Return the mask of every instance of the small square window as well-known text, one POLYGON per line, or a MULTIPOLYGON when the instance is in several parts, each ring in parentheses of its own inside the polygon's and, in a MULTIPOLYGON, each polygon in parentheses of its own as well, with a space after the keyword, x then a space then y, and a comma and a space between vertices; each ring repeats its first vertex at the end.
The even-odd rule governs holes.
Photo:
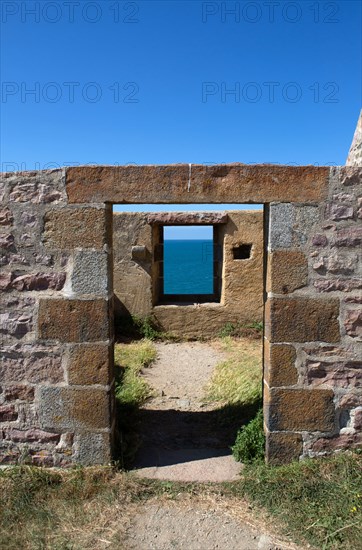
POLYGON ((193 303, 218 302, 220 298, 222 255, 219 249, 216 227, 212 225, 199 226, 190 224, 182 226, 160 226, 159 243, 155 248, 155 259, 158 264, 158 303, 193 303))
POLYGON ((233 247, 233 256, 234 260, 243 260, 250 259, 251 256, 252 244, 242 244, 237 247, 233 247))

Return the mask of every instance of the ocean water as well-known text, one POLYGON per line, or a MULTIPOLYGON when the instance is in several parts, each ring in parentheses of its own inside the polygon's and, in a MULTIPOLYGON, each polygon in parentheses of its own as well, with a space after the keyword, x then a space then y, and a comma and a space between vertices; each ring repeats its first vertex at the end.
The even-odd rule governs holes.
POLYGON ((164 294, 213 294, 213 240, 164 240, 164 294))

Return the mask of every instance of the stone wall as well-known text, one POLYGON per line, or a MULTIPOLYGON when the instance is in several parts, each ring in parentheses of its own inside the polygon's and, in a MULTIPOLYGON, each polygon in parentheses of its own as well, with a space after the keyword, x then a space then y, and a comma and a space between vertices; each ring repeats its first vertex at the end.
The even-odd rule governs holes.
POLYGON ((347 158, 346 165, 351 166, 362 166, 362 110, 361 110, 358 122, 356 128, 351 146, 347 158))
POLYGON ((2 206, 0 211, 1 245, 1 350, 0 385, 0 463, 26 462, 31 464, 65 466, 74 462, 85 464, 109 462, 111 455, 111 438, 113 429, 111 404, 113 379, 112 366, 111 301, 111 208, 104 205, 68 205, 64 169, 52 171, 6 174, 1 177, 2 206))
POLYGON ((2 313, 1 322, 2 343, 0 373, 0 449, 3 464, 24 461, 32 463, 65 466, 71 463, 93 464, 109 462, 111 455, 114 424, 112 354, 112 219, 110 203, 264 203, 268 216, 268 234, 265 242, 268 265, 266 282, 264 368, 265 373, 264 400, 268 461, 277 463, 305 456, 361 445, 362 417, 361 359, 362 321, 361 317, 362 167, 339 168, 232 164, 216 166, 192 166, 191 175, 189 165, 108 167, 76 167, 60 170, 2 175, 1 180, 2 313))
POLYGON ((115 312, 120 318, 120 330, 122 330, 122 316, 135 315, 142 317, 151 316, 161 329, 177 336, 196 337, 214 337, 227 322, 246 324, 263 320, 263 211, 228 211, 220 224, 220 214, 206 213, 201 214, 189 213, 155 214, 148 216, 144 213, 115 213, 113 223, 115 312), (178 225, 196 224, 215 224, 221 249, 220 274, 222 282, 220 302, 185 305, 158 305, 155 281, 156 276, 154 250, 158 241, 154 229, 155 224, 178 225), (241 244, 252 244, 251 258, 243 260, 233 259, 233 248, 241 244), (134 257, 135 246, 143 246, 147 249, 141 258, 134 257))
POLYGON ((265 309, 264 386, 264 409, 267 434, 267 455, 270 462, 281 463, 307 455, 312 456, 336 450, 362 446, 362 261, 362 187, 362 168, 332 168, 330 175, 328 197, 318 205, 271 203, 269 210, 269 229, 267 286, 268 296, 265 309))

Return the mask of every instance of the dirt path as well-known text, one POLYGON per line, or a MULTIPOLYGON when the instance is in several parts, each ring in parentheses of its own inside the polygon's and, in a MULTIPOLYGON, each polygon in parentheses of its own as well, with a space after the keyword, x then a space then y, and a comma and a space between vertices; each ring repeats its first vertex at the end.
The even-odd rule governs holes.
POLYGON ((225 355, 211 343, 193 342, 195 343, 156 343, 158 359, 150 368, 146 369, 143 375, 154 391, 155 396, 144 405, 141 411, 141 436, 143 444, 136 458, 135 466, 140 475, 153 478, 186 481, 230 481, 238 479, 241 467, 231 456, 230 445, 234 442, 236 430, 241 426, 238 420, 236 425, 229 425, 220 415, 219 404, 204 404, 205 386, 209 381, 216 364, 225 359, 225 355))
MULTIPOLYGON (((154 390, 154 397, 146 403, 141 412, 141 434, 144 441, 137 458, 135 475, 174 481, 231 481, 239 479, 242 465, 235 462, 231 455, 229 446, 234 442, 236 429, 240 427, 241 418, 237 418, 235 425, 230 427, 230 416, 223 423, 218 404, 204 404, 205 386, 209 381, 216 365, 226 358, 215 343, 156 343, 158 357, 156 362, 142 374, 154 390)), ((297 550, 296 546, 285 540, 280 540, 263 519, 258 519, 247 503, 239 499, 208 494, 206 489, 204 496, 180 495, 172 498, 158 497, 137 506, 129 521, 124 542, 126 550, 297 550)))
POLYGON ((222 501, 207 497, 203 499, 192 499, 183 498, 169 502, 159 501, 151 502, 134 513, 126 532, 125 549, 130 550, 303 550, 289 541, 280 539, 271 528, 267 529, 263 521, 253 518, 253 513, 245 502, 227 499, 222 501))

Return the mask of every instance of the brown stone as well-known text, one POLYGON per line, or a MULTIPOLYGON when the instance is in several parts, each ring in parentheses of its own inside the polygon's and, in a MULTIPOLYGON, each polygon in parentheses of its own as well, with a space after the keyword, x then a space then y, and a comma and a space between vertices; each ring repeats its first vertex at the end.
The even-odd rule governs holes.
POLYGON ((337 230, 336 235, 332 242, 332 246, 341 247, 354 247, 361 246, 362 242, 362 228, 358 227, 348 227, 337 230))
POLYGON ((326 236, 322 234, 317 234, 313 236, 312 240, 312 244, 315 246, 321 246, 323 247, 327 245, 328 244, 328 240, 326 236))
POLYGON ((60 438, 60 434, 47 432, 37 429, 31 428, 33 429, 25 430, 11 429, 6 432, 6 439, 9 439, 15 442, 23 442, 27 443, 34 442, 46 443, 53 442, 58 442, 60 438))
POLYGON ((357 254, 339 254, 333 253, 326 256, 320 257, 313 263, 313 269, 322 274, 328 273, 344 275, 349 275, 354 272, 358 264, 358 258, 357 254))
POLYGON ((346 297, 344 301, 347 303, 362 304, 362 296, 348 296, 350 297, 346 297))
POLYGON ((266 381, 270 387, 291 386, 297 383, 298 379, 298 374, 295 367, 296 351, 294 347, 287 345, 271 344, 265 339, 264 346, 264 364, 265 368, 264 375, 266 381))
POLYGON ((314 287, 320 292, 331 292, 336 291, 349 292, 353 290, 362 288, 362 279, 353 278, 349 278, 343 279, 337 278, 339 279, 319 279, 314 282, 314 287))
POLYGON ((228 214, 224 212, 159 212, 150 214, 147 217, 147 223, 151 224, 172 225, 183 225, 187 224, 196 225, 200 225, 207 224, 205 225, 224 224, 228 222, 228 214))
POLYGON ((25 362, 25 375, 27 381, 34 384, 43 382, 56 383, 64 382, 64 373, 60 356, 56 356, 48 355, 50 356, 36 357, 28 357, 25 362))
POLYGON ((80 391, 77 396, 74 396, 70 410, 70 416, 74 419, 76 423, 88 428, 94 429, 101 428, 108 428, 110 425, 110 406, 108 393, 104 391, 92 390, 88 390, 86 391, 80 391))
POLYGON ((0 406, 0 421, 3 422, 9 421, 13 421, 17 420, 18 416, 18 414, 13 405, 9 405, 5 404, 5 405, 0 406))
POLYGON ((301 434, 269 432, 266 436, 266 460, 271 465, 287 464, 294 460, 298 460, 303 452, 303 442, 301 434))
POLYGON ((361 432, 362 432, 362 408, 360 408, 355 411, 354 412, 354 416, 353 427, 356 431, 361 432))
POLYGON ((111 368, 113 364, 112 357, 112 347, 107 344, 89 344, 87 345, 79 345, 73 346, 70 352, 68 368, 68 378, 70 384, 84 385, 97 384, 107 385, 111 382, 110 378, 111 368))
POLYGON ((14 236, 11 234, 6 234, 4 235, 0 235, 0 248, 7 249, 9 249, 13 247, 14 243, 14 236))
POLYGON ((32 328, 32 317, 31 313, 23 312, 19 311, 19 312, 13 311, 15 312, 6 312, 1 315, 1 321, 0 332, 6 335, 12 336, 18 339, 20 339, 26 335, 32 328))
POLYGON ((314 431, 329 432, 334 430, 334 417, 333 390, 321 389, 316 390, 306 389, 293 389, 271 388, 269 391, 265 385, 264 401, 265 405, 265 420, 267 428, 271 431, 314 431))
POLYGON ((41 299, 39 303, 38 325, 40 338, 58 340, 62 342, 74 342, 103 341, 108 339, 110 335, 110 325, 107 301, 102 299, 86 300, 58 299, 41 299))
POLYGON ((354 411, 353 427, 357 432, 361 432, 362 434, 362 408, 360 408, 354 411))
POLYGON ((352 409, 357 407, 362 406, 362 395, 359 395, 355 393, 348 393, 343 396, 340 401, 339 406, 342 409, 352 409))
POLYGON ((45 221, 43 237, 43 242, 48 248, 69 249, 73 249, 76 247, 102 249, 107 242, 107 237, 106 210, 101 208, 84 207, 82 208, 64 208, 49 211, 45 216, 45 221))
POLYGON ((340 204, 336 203, 338 204, 331 204, 327 209, 327 216, 329 216, 332 220, 337 221, 348 219, 353 219, 354 211, 352 206, 349 206, 344 204, 340 204))
POLYGON ((319 453, 330 453, 339 450, 357 448, 361 447, 362 443, 362 433, 357 433, 353 434, 343 434, 328 438, 321 438, 314 442, 312 446, 312 451, 319 453))
POLYGON ((34 384, 43 382, 50 383, 58 383, 64 381, 64 374, 61 360, 61 356, 53 352, 52 348, 40 347, 33 345, 29 345, 29 350, 19 349, 6 349, 2 350, 2 360, 0 364, 0 378, 3 382, 8 384, 17 382, 34 384))
POLYGON ((267 291, 282 294, 290 293, 297 289, 307 285, 308 281, 308 265, 306 256, 301 251, 289 251, 279 250, 273 252, 268 255, 268 280, 267 291))
POLYGON ((309 357, 313 357, 313 359, 319 361, 320 359, 325 360, 326 358, 330 358, 334 361, 344 361, 348 360, 357 361, 360 359, 360 355, 358 347, 353 348, 353 345, 341 346, 330 346, 316 343, 316 345, 302 347, 303 352, 307 354, 309 357))
POLYGON ((11 225, 12 225, 13 219, 13 215, 11 211, 8 207, 5 207, 0 210, 0 225, 6 226, 11 225))
POLYGON ((347 361, 343 362, 339 361, 335 362, 321 361, 307 361, 306 364, 307 371, 306 375, 308 384, 316 386, 325 385, 332 387, 350 388, 357 387, 355 388, 362 387, 362 361, 347 361))
POLYGON ((358 338, 362 338, 362 311, 356 310, 347 310, 345 313, 345 317, 344 324, 346 332, 349 336, 358 338))
POLYGON ((362 181, 362 168, 359 166, 346 166, 340 168, 340 181, 342 185, 347 186, 360 185, 362 181))
POLYGON ((14 278, 14 273, 10 272, 3 272, 1 273, 0 274, 0 290, 4 291, 9 289, 10 287, 11 289, 11 284, 14 278))
POLYGON ((192 203, 254 202, 258 203, 280 201, 306 203, 322 201, 326 196, 329 176, 329 167, 297 166, 228 164, 215 166, 191 165, 191 172, 188 164, 152 166, 92 166, 70 167, 66 168, 66 186, 69 203, 183 203, 187 194, 187 202, 192 203))
POLYGON ((311 341, 334 342, 338 342, 340 338, 338 318, 339 314, 339 299, 316 299, 304 298, 272 298, 267 301, 265 310, 266 332, 267 338, 272 342, 306 342, 311 341))
POLYGON ((334 202, 335 201, 339 201, 341 203, 347 203, 349 204, 354 202, 356 197, 353 194, 341 192, 342 193, 333 194, 332 198, 334 202))
POLYGON ((40 389, 40 415, 41 427, 46 430, 52 429, 56 430, 60 429, 83 430, 93 430, 109 428, 110 424, 110 397, 108 392, 102 389, 65 387, 60 387, 42 386, 40 389))
POLYGON ((2 174, 10 191, 9 198, 10 202, 30 202, 38 204, 58 203, 66 200, 64 185, 64 176, 63 169, 55 169, 51 170, 28 171, 20 172, 11 172, 2 174))
POLYGON ((47 290, 60 290, 63 288, 66 278, 66 273, 36 273, 34 274, 28 274, 20 276, 14 279, 11 286, 17 290, 22 291, 24 290, 29 291, 34 290, 38 291, 47 290))
POLYGON ((13 385, 4 388, 4 396, 6 401, 14 401, 19 400, 23 401, 32 402, 34 398, 34 387, 30 386, 20 385, 13 385))

